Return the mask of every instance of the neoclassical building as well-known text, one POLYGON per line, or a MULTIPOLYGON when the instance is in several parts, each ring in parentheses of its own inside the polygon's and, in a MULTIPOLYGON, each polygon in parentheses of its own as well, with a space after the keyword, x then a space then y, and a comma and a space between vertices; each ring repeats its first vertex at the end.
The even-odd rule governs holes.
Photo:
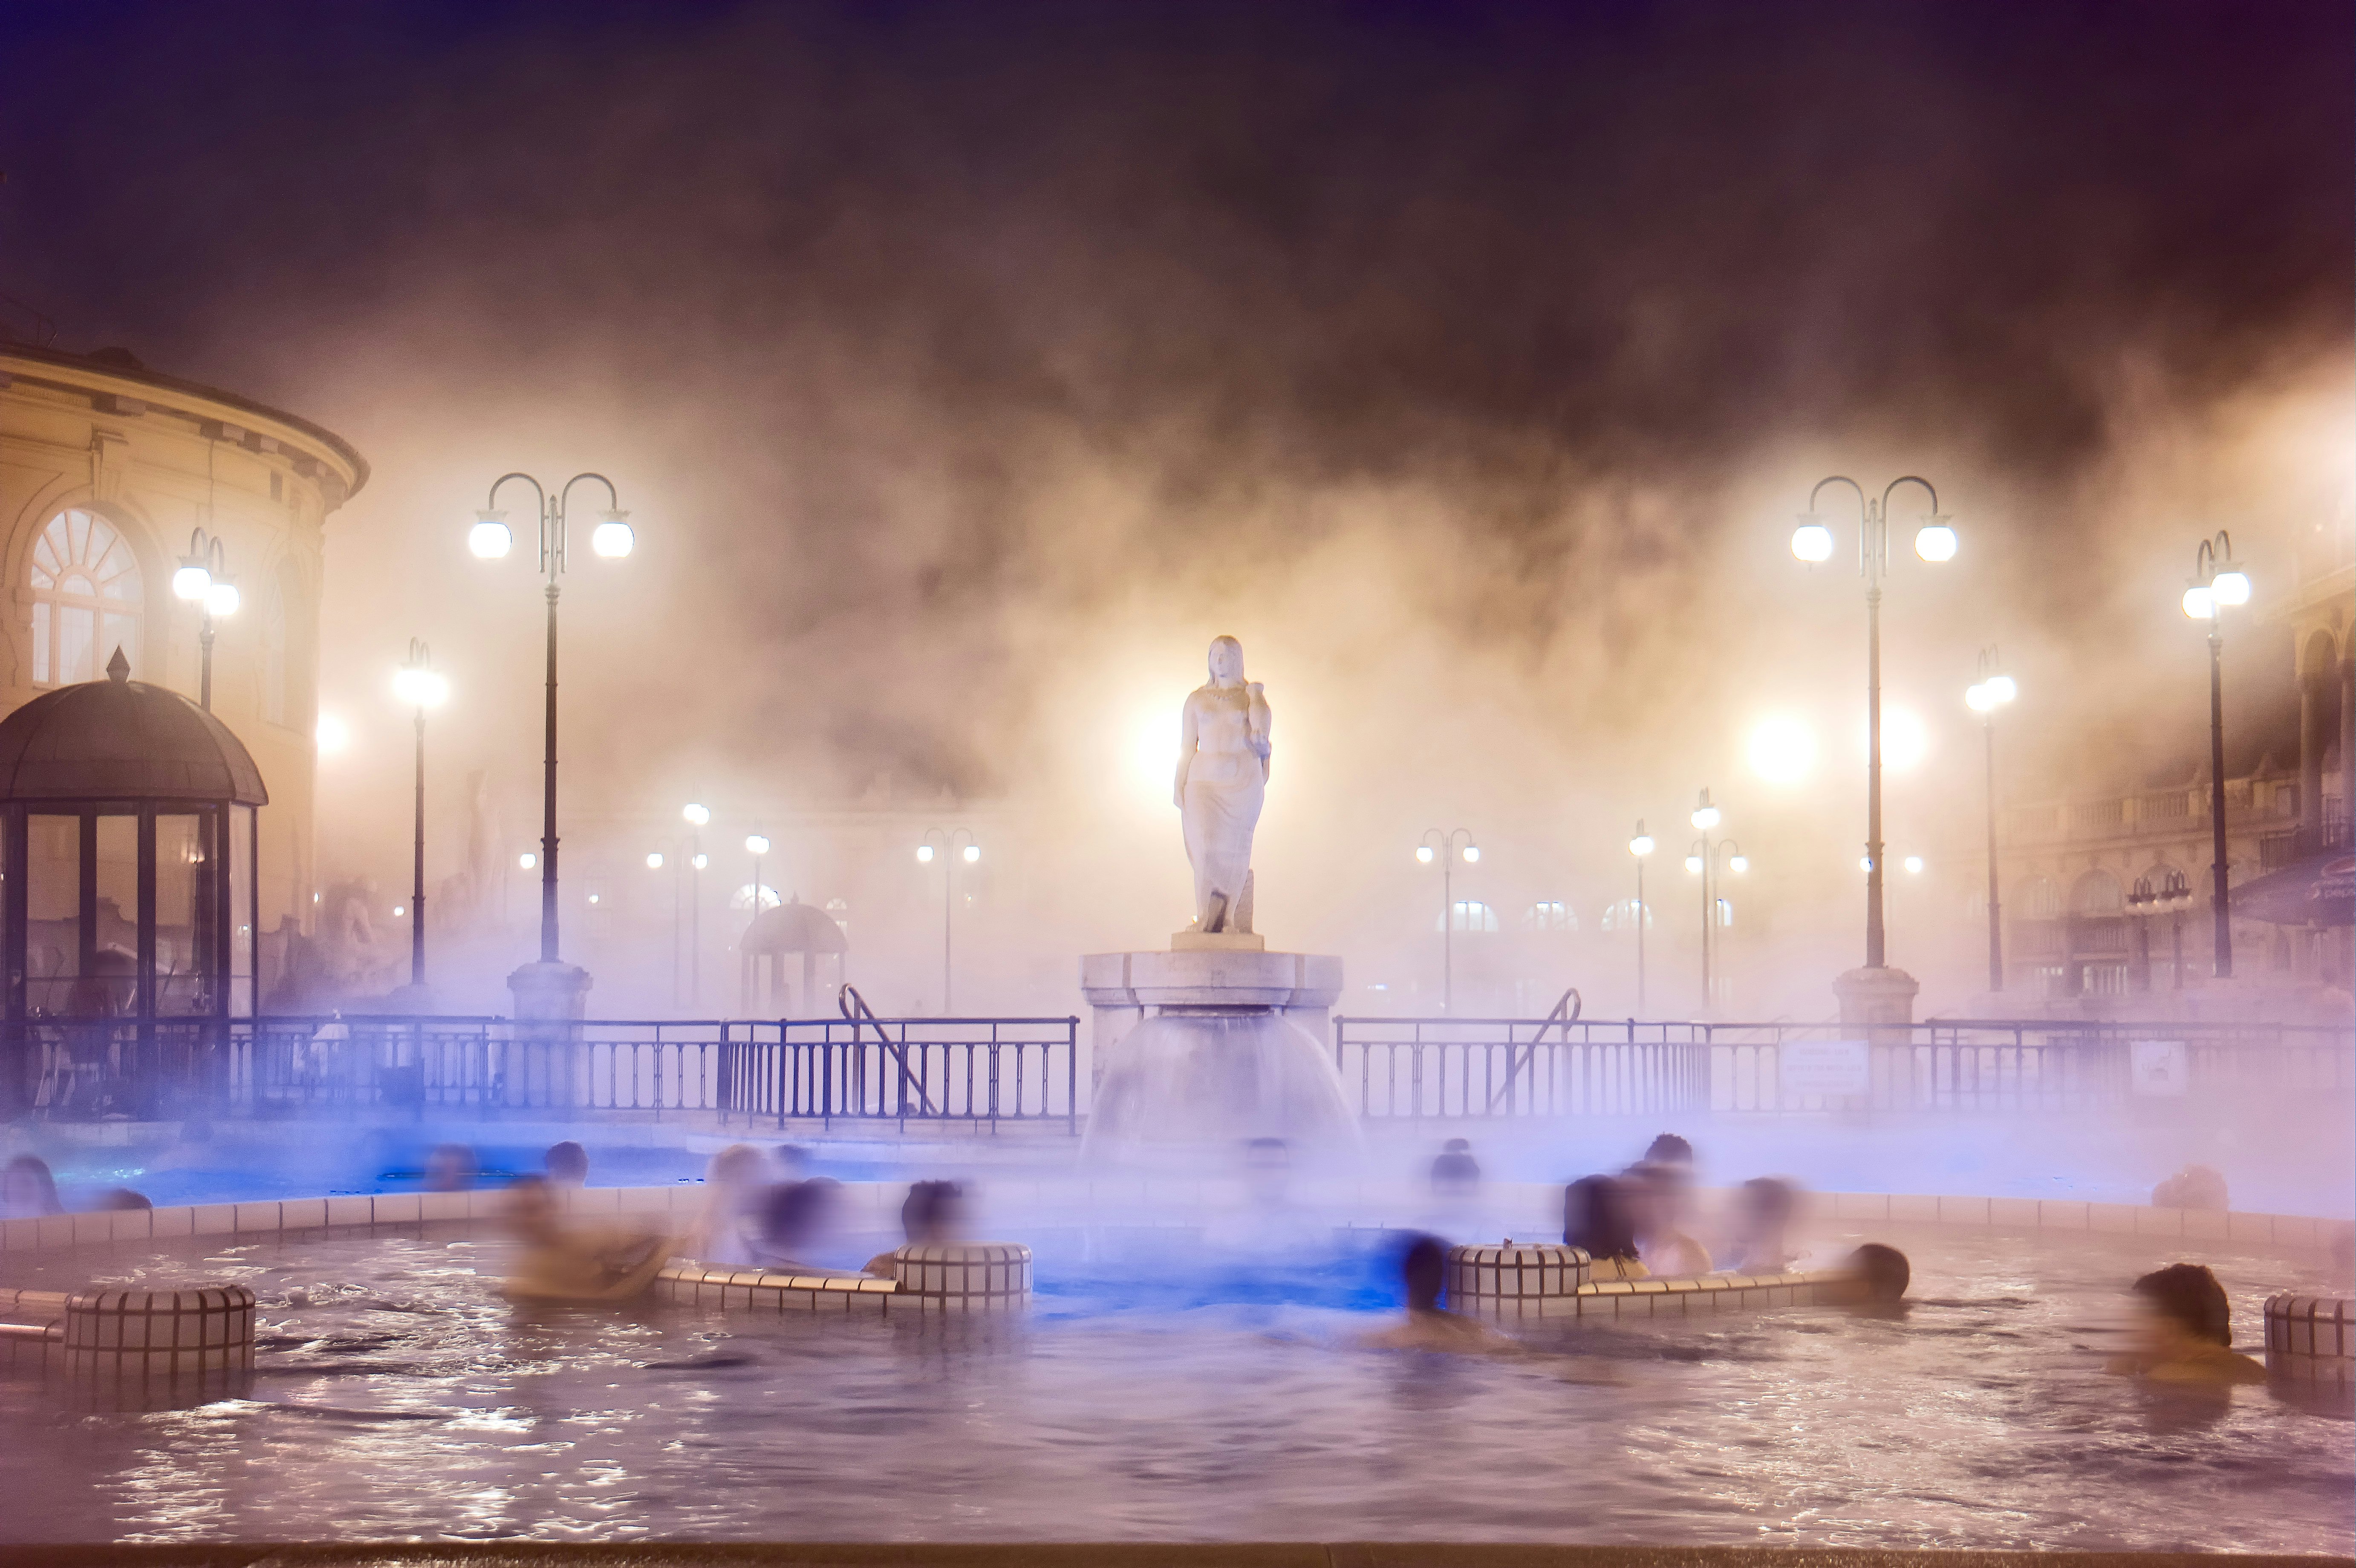
POLYGON ((0 713, 11 712, 47 689, 102 677, 119 646, 137 680, 199 695, 201 606, 176 596, 172 582, 198 528, 220 543, 221 571, 238 588, 236 611, 214 620, 210 709, 243 742, 266 782, 269 802, 259 813, 259 929, 268 934, 308 922, 314 880, 315 724, 324 520, 368 480, 368 464, 346 441, 309 421, 232 393, 155 373, 119 348, 83 355, 0 340, 0 568, 8 585, 0 638, 0 713))

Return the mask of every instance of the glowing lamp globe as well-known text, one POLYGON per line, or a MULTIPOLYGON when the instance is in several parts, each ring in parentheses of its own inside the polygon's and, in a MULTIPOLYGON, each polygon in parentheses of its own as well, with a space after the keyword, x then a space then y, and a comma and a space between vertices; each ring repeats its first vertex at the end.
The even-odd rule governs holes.
POLYGON ((1738 875, 1747 873, 1749 863, 1747 856, 1738 854, 1730 858, 1729 864, 1731 869, 1738 875))
POLYGON ((1416 851, 1416 858, 1419 862, 1424 864, 1430 864, 1434 859, 1433 850, 1428 844, 1418 848, 1416 851))
POLYGON ((207 613, 217 619, 223 619, 235 615, 242 601, 236 584, 230 581, 217 579, 210 581, 202 599, 207 613))
POLYGON ((518 861, 519 869, 529 870, 535 869, 538 863, 536 854, 527 851, 519 855, 518 861))
POLYGON ((744 841, 744 847, 747 852, 758 856, 766 854, 771 848, 770 841, 766 836, 755 834, 748 836, 744 841))
POLYGON ((1908 856, 1902 863, 1905 869, 1911 874, 1919 874, 1923 870, 1925 863, 1921 856, 1908 856))
POLYGON ((315 742, 318 752, 325 755, 343 751, 349 744, 350 735, 348 728, 341 718, 332 713, 323 713, 318 716, 315 729, 315 742))
POLYGON ((1791 543, 1792 553, 1800 560, 1813 564, 1828 560, 1833 554, 1835 544, 1832 529, 1818 519, 1805 517, 1793 534, 1791 543))
POLYGON ((504 511, 482 511, 468 532, 468 547, 473 556, 482 560, 501 560, 509 554, 512 545, 512 532, 506 521, 504 511))
POLYGON ((594 530, 592 537, 592 549, 599 558, 613 560, 627 557, 634 548, 635 539, 633 531, 626 520, 627 513, 615 511, 605 513, 594 530))
POLYGON ((1477 847, 1468 844, 1462 851, 1462 859, 1468 863, 1477 863, 1480 859, 1480 852, 1477 847))
POLYGON ((977 863, 980 858, 980 850, 978 845, 969 844, 963 848, 962 854, 963 859, 968 864, 977 863))
POLYGON ((929 864, 935 858, 935 848, 928 843, 918 847, 916 851, 916 857, 920 864, 929 864))
POLYGON ((394 678, 395 692, 404 703, 416 708, 434 708, 446 699, 448 688, 446 679, 429 667, 404 665, 396 671, 394 678))
POLYGON ((1648 856, 1654 851, 1655 845, 1654 838, 1646 834, 1640 834, 1630 840, 1629 847, 1630 852, 1638 858, 1648 856))
POLYGON ((692 858, 691 863, 692 868, 699 871, 707 868, 709 863, 709 857, 702 853, 697 853, 692 858))
POLYGON ((1942 563, 1953 560, 1957 551, 1959 542, 1955 531, 1943 520, 1933 518, 1917 532, 1914 547, 1919 557, 1927 562, 1942 563))
POLYGON ((2188 617, 2199 621, 2214 619, 2216 609, 2211 586, 2197 583, 2186 589, 2181 601, 2183 612, 2188 617))
POLYGON ((1989 677, 1983 685, 1990 706, 2003 706, 2014 700, 2018 693, 2017 684, 2009 676, 1998 674, 1989 677))
POLYGON ((647 855, 645 862, 648 869, 651 870, 659 870, 664 866, 664 856, 659 852, 651 852, 647 855))
POLYGON ((211 584, 210 573, 200 560, 191 559, 183 561, 174 572, 171 581, 172 592, 177 598, 192 603, 203 601, 211 584))
POLYGON ((1691 873, 1699 873, 1703 868, 1703 862, 1701 857, 1697 855, 1689 855, 1685 861, 1685 869, 1691 873))
POLYGON ((2216 573, 2209 586, 2214 604, 2224 607, 2236 607, 2248 603, 2253 589, 2248 577, 2237 568, 2228 566, 2216 573))
POLYGON ((1976 712, 1987 712, 1995 706, 1995 700, 1986 682, 1973 684, 1965 694, 1967 706, 1976 712))
POLYGON ((682 807, 681 815, 683 819, 692 826, 699 827, 708 825, 711 819, 711 815, 708 808, 699 804, 690 803, 682 807))
POLYGON ((1694 827, 1704 831, 1716 827, 1722 819, 1721 813, 1713 805, 1706 805, 1699 807, 1692 814, 1691 820, 1694 827))

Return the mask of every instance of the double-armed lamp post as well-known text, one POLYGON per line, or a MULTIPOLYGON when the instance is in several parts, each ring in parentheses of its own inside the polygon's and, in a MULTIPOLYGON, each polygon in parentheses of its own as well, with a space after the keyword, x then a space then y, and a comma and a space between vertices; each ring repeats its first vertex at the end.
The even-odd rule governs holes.
POLYGON ((915 856, 920 864, 942 863, 944 879, 944 913, 942 958, 943 1017, 953 1012, 952 992, 953 977, 952 956, 953 918, 957 867, 960 860, 969 866, 980 862, 981 849, 971 829, 960 827, 946 829, 937 827, 926 830, 915 856))
POLYGON ((1959 543, 1950 518, 1939 513, 1936 493, 1928 481, 1910 475, 1892 481, 1877 502, 1853 479, 1836 475, 1820 481, 1811 492, 1808 511, 1801 517, 1790 544, 1794 557, 1812 565, 1831 560, 1836 545, 1834 531, 1816 507, 1821 493, 1829 486, 1845 486, 1855 493, 1860 507, 1859 566, 1866 586, 1869 627, 1868 665, 1869 816, 1866 853, 1867 868, 1866 970, 1886 969, 1882 823, 1879 617, 1883 580, 1889 571, 1889 509, 1891 497, 1903 485, 1920 486, 1930 499, 1931 512, 1923 517, 1913 543, 1916 554, 1925 562, 1940 565, 1954 559, 1959 543))
POLYGON ((1701 877, 1702 914, 1700 968, 1702 1006, 1705 1010, 1712 1005, 1712 952, 1723 871, 1730 869, 1738 875, 1747 872, 1749 862, 1737 843, 1729 838, 1713 845, 1708 833, 1721 824, 1722 813, 1711 801, 1708 789, 1704 788, 1690 819, 1701 836, 1690 848, 1685 863, 1687 870, 1701 877))
POLYGON ((2233 971, 2226 814, 2226 784, 2222 687, 2222 614, 2224 609, 2247 605, 2252 594, 2251 581, 2233 558, 2229 534, 2222 529, 2198 545, 2195 571, 2181 599, 2184 613, 2190 619, 2207 622, 2210 663, 2212 865, 2213 968, 2216 978, 2231 978, 2233 971))
POLYGON ((590 537, 593 552, 601 559, 619 560, 631 554, 636 539, 611 481, 594 472, 576 475, 552 496, 532 475, 513 471, 495 481, 468 536, 469 549, 477 558, 487 560, 504 559, 512 549, 513 533, 496 501, 500 489, 511 482, 526 484, 534 491, 540 567, 545 572, 546 635, 543 818, 540 867, 541 877, 541 965, 552 966, 560 964, 557 806, 557 740, 558 610, 562 575, 568 564, 568 500, 573 486, 587 481, 605 487, 609 500, 590 537))
POLYGON ((1460 828, 1445 831, 1434 828, 1426 831, 1415 853, 1418 862, 1428 865, 1438 859, 1443 877, 1443 912, 1441 924, 1443 942, 1443 1012, 1452 1010, 1452 933, 1457 912, 1452 895, 1452 863, 1459 855, 1466 864, 1478 863, 1480 851, 1468 829, 1460 828))
POLYGON ((397 697, 413 708, 415 741, 413 859, 412 897, 411 902, 412 939, 411 986, 421 987, 424 984, 425 958, 424 807, 424 751, 426 711, 443 702, 449 693, 446 679, 434 668, 430 648, 424 641, 412 637, 407 658, 396 668, 393 684, 397 697))
POLYGON ((1996 647, 1984 648, 1979 656, 1979 679, 1965 691, 1966 705, 1983 717, 1986 743, 1986 784, 1987 885, 1988 990, 1999 994, 2004 988, 2004 977, 1997 854, 1997 817, 1993 724, 1997 710, 2013 701, 2019 692, 2014 678, 2001 672, 1996 647))
POLYGON ((200 526, 192 531, 189 553, 181 559, 170 581, 174 596, 199 607, 200 685, 199 704, 206 712, 210 710, 215 621, 235 615, 241 603, 238 585, 226 574, 224 545, 200 526))

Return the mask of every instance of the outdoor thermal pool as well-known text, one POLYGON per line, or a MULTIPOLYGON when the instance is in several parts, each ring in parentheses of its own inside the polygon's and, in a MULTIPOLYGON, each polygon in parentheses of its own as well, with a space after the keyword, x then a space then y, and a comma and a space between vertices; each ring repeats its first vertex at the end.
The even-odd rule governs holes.
MULTIPOLYGON (((495 1294, 506 1245, 487 1226, 436 1225, 375 1232, 205 1241, 11 1258, 8 1285, 68 1288, 94 1281, 243 1281, 262 1299, 259 1367, 247 1397, 146 1414, 92 1411, 86 1384, 22 1373, 0 1380, 8 1538, 19 1541, 241 1539, 1379 1539, 2350 1552, 2356 1479, 2347 1421, 2260 1388, 2173 1393, 2104 1374, 2126 1283, 2189 1243, 2097 1234, 1873 1226, 1914 1260, 1911 1308, 1895 1319, 1813 1308, 1548 1328, 1526 1334, 1526 1353, 1489 1357, 1359 1349, 1355 1338, 1395 1319, 1398 1296, 1382 1242, 1326 1245, 1283 1266, 1174 1244, 1169 1232, 1040 1232, 1033 1307, 1012 1317, 780 1317, 673 1307, 519 1311, 495 1294)), ((2254 1350, 2265 1295, 2328 1288, 2321 1262, 2297 1264, 2215 1243, 2200 1247, 2234 1296, 2237 1344, 2254 1350)), ((896 1238, 842 1238, 843 1257, 896 1238)))

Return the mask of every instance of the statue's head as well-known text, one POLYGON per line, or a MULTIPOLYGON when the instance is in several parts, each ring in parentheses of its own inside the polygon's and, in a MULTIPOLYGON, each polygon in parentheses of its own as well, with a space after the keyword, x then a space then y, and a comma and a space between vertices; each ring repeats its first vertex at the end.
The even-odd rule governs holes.
POLYGON ((1212 641, 1208 654, 1208 667, 1211 678, 1215 682, 1233 683, 1242 679, 1244 667, 1242 648, 1238 640, 1230 635, 1220 635, 1212 641))

